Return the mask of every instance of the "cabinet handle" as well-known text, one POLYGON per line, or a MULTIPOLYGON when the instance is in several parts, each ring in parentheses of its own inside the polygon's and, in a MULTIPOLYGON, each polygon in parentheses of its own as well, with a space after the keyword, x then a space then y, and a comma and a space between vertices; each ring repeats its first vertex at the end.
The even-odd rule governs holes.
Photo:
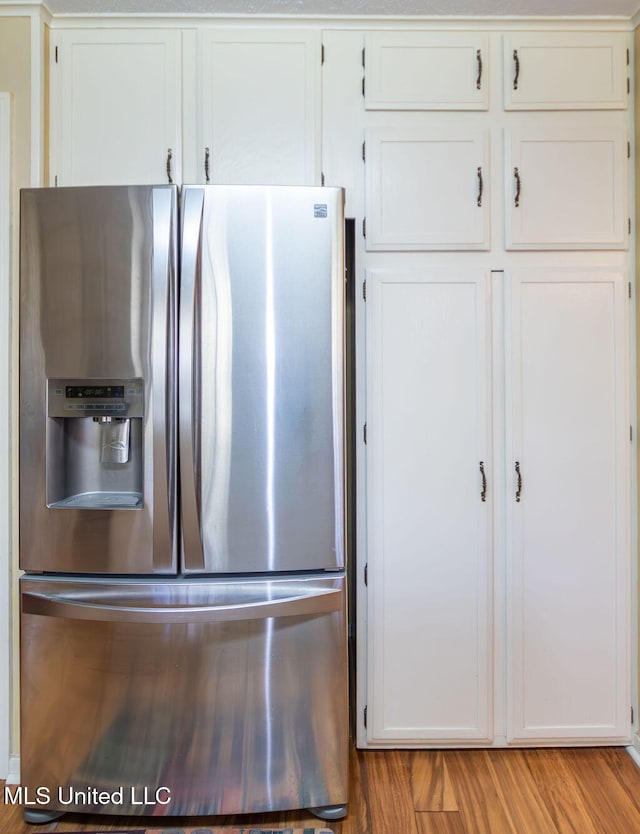
POLYGON ((478 185, 478 189, 477 206, 480 207, 482 206, 483 189, 483 182, 482 167, 478 167, 477 169, 478 185))
POLYGON ((522 477, 520 469, 520 462, 516 460, 515 465, 515 470, 517 477, 517 487, 515 495, 515 499, 518 504, 521 500, 522 486, 522 477))
POLYGON ((205 176, 205 180, 206 184, 210 184, 210 148, 205 146, 204 168, 205 176))
POLYGON ((173 184, 172 171, 171 172, 172 154, 172 150, 173 149, 169 148, 167 153, 166 166, 166 173, 169 184, 173 184))
POLYGON ((479 466, 482 478, 482 482, 481 499, 482 502, 486 502, 487 488, 487 480, 484 467, 484 462, 480 460, 479 466))
POLYGON ((478 71, 476 83, 476 89, 479 90, 481 89, 482 75, 483 69, 482 54, 480 49, 476 50, 476 55, 478 71))
POLYGON ((518 167, 514 167, 514 176, 516 185, 516 189, 514 201, 514 206, 518 209, 520 205, 521 183, 520 176, 518 167))
POLYGON ((513 58, 515 66, 515 73, 513 83, 513 89, 516 90, 518 89, 519 74, 520 70, 520 65, 518 51, 517 49, 513 49, 513 58))

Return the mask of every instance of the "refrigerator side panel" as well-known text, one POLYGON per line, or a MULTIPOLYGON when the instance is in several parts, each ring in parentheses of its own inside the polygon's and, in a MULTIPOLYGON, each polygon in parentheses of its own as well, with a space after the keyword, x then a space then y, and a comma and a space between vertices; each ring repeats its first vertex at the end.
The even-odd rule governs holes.
POLYGON ((347 801, 348 735, 344 576, 336 578, 247 582, 163 581, 133 583, 63 582, 50 578, 21 579, 22 723, 21 783, 30 792, 38 787, 49 790, 48 809, 110 814, 161 815, 233 814, 345 805, 347 801), (102 804, 74 794, 89 787, 116 797, 102 804))
POLYGON ((185 548, 185 572, 256 572, 340 569, 344 564, 343 357, 344 326, 343 194, 341 189, 292 187, 205 187, 201 265, 194 322, 200 350, 193 367, 192 400, 196 405, 195 430, 196 490, 204 564, 193 561, 185 548))
POLYGON ((29 572, 146 574, 176 572, 176 547, 174 407, 176 275, 176 189, 170 187, 145 187, 30 189, 21 192, 20 317, 20 567, 29 572))

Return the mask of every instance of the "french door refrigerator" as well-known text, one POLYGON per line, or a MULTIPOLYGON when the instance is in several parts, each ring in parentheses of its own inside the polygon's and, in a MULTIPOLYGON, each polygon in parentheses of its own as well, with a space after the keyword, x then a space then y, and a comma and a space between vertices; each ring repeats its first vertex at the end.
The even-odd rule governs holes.
POLYGON ((28 189, 21 193, 20 445, 21 754, 22 799, 28 821, 48 820, 66 811, 151 815, 231 814, 305 808, 328 820, 346 814, 348 750, 344 518, 343 319, 344 315, 343 192, 332 188, 243 186, 135 187, 28 189))

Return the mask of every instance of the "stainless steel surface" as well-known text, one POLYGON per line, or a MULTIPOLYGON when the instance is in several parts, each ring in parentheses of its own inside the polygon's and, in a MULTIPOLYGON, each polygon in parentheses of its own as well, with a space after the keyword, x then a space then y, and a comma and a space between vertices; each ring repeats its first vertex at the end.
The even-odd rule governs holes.
POLYGON ((71 581, 52 578, 22 578, 22 721, 21 784, 29 789, 49 788, 52 800, 47 808, 121 814, 225 814, 346 804, 348 737, 347 728, 344 575, 321 579, 300 577, 270 581, 174 580, 71 581), (122 789, 122 797, 101 805, 63 804, 72 791, 90 788, 112 792, 122 789), (159 788, 168 788, 159 799, 170 798, 167 805, 143 804, 144 790, 152 803, 159 788), (126 621, 132 612, 148 621, 126 621))
POLYGON ((181 285, 179 317, 179 441, 181 492, 181 560, 183 568, 187 563, 191 572, 204 572, 205 564, 200 532, 200 508, 199 503, 200 481, 199 468, 196 464, 198 429, 197 421, 200 411, 200 406, 192 401, 199 396, 194 370, 197 366, 194 360, 196 349, 197 292, 202 236, 203 189, 185 189, 182 201, 181 285))
POLYGON ((153 232, 152 297, 151 367, 152 397, 153 460, 152 493, 156 508, 152 534, 155 571, 165 573, 174 572, 178 567, 177 432, 176 376, 177 372, 177 269, 178 245, 177 190, 173 188, 152 188, 153 232))
MULTIPOLYGON (((291 588, 275 588, 290 595, 270 597, 274 589, 262 590, 258 602, 254 589, 245 587, 241 584, 229 587, 228 592, 231 602, 221 602, 210 603, 192 603, 186 606, 148 605, 149 600, 134 595, 132 599, 114 599, 108 594, 89 595, 76 593, 69 598, 55 594, 48 595, 24 592, 22 596, 22 612, 27 613, 95 621, 159 623, 173 624, 179 622, 223 622, 280 616, 294 616, 332 612, 342 608, 341 590, 334 588, 317 591, 291 581, 291 588), (268 599, 262 599, 266 592, 268 599)), ((213 595, 207 590, 206 598, 213 595)))
POLYGON ((123 465, 129 461, 130 449, 130 418, 92 417, 93 421, 98 423, 101 431, 101 448, 100 463, 123 465))
POLYGON ((343 364, 343 195, 341 189, 210 186, 183 189, 180 288, 177 282, 176 188, 156 187, 23 190, 21 214, 21 513, 21 592, 21 780, 25 789, 50 789, 49 811, 174 815, 246 813, 307 807, 333 817, 344 814, 347 798, 348 725, 344 555, 343 364), (181 557, 177 560, 177 459, 180 463, 181 557), (127 424, 110 444, 104 429, 120 420, 127 424), (103 790, 113 795, 107 803, 94 798, 103 790))
POLYGON ((181 470, 183 503, 184 569, 187 574, 204 570, 213 573, 340 569, 344 564, 343 526, 343 324, 344 271, 343 252, 343 191, 331 188, 231 186, 185 187, 184 192, 183 237, 183 289, 181 297, 181 470), (197 239, 202 247, 198 257, 190 248, 197 239), (198 539, 198 524, 203 548, 189 544, 198 539))
POLYGON ((171 423, 167 428, 167 417, 174 412, 171 381, 175 295, 175 222, 176 188, 164 187, 69 188, 25 190, 21 191, 20 445, 20 568, 29 571, 132 574, 173 572, 177 569, 175 539, 175 483, 171 423), (47 417, 46 379, 141 379, 144 385, 144 418, 131 422, 132 459, 126 464, 104 464, 100 474, 89 475, 91 455, 100 456, 99 430, 90 417, 72 419, 65 428, 63 418, 47 417), (73 446, 82 463, 74 484, 64 483, 64 475, 47 473, 46 448, 51 456, 49 470, 58 466, 73 446), (133 467, 135 455, 144 464, 139 484, 132 473, 123 486, 126 467, 133 467), (101 506, 130 509, 86 509, 101 505, 95 494, 111 491, 101 506), (138 500, 117 498, 138 492, 138 500), (78 451, 85 443, 91 448, 85 455, 78 451), (63 513, 58 502, 67 502, 63 513))

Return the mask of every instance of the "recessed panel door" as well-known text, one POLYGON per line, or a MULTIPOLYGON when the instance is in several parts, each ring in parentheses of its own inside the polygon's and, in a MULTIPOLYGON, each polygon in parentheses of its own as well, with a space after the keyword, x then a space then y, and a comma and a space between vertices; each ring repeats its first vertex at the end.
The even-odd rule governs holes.
POLYGON ((380 128, 368 130, 365 149, 366 163, 366 246, 368 250, 452 250, 485 249, 489 247, 489 186, 488 135, 484 130, 425 128, 380 128))
POLYGON ((614 127, 585 127, 524 128, 507 130, 505 146, 506 217, 506 248, 511 249, 623 249, 629 246, 628 150, 626 130, 614 127))
POLYGON ((375 270, 367 272, 367 317, 368 625, 368 740, 373 744, 490 740, 492 734, 491 663, 491 513, 493 489, 489 413, 488 276, 479 270, 375 270))
POLYGON ((508 330, 507 343, 507 468, 507 512, 509 524, 507 634, 508 738, 513 742, 567 740, 625 741, 630 735, 630 635, 629 470, 630 447, 627 378, 626 278, 622 273, 593 270, 554 272, 528 270, 506 275, 508 330))

